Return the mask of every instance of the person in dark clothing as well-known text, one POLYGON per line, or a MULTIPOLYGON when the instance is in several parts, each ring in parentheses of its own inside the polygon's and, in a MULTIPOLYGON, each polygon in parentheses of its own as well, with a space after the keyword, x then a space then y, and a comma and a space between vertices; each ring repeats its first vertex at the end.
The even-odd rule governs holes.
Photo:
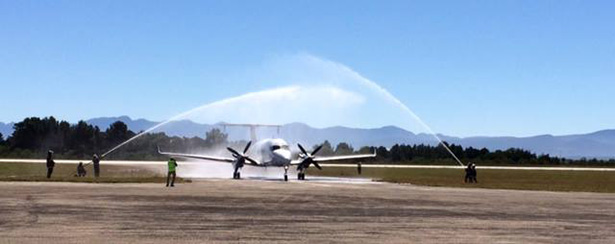
POLYGON ((467 183, 472 183, 472 163, 470 162, 465 169, 465 175, 464 182, 467 183))
POLYGON ((476 166, 473 162, 471 165, 471 177, 470 181, 474 183, 477 183, 477 173, 476 166))
POLYGON ((99 177, 100 173, 100 159, 98 155, 94 153, 92 161, 93 163, 94 175, 97 179, 99 177))
POLYGON ((47 156, 46 166, 47 168, 47 178, 49 179, 51 176, 53 172, 53 169, 55 165, 55 163, 53 159, 53 153, 55 153, 51 150, 49 150, 47 156))
POLYGON ((168 170, 166 187, 174 187, 174 183, 176 176, 176 167, 178 166, 174 158, 170 158, 168 162, 168 170), (169 186, 169 181, 171 176, 172 176, 172 180, 169 186))
POLYGON ((361 162, 358 162, 357 167, 357 171, 360 176, 362 172, 362 169, 361 162))
POLYGON ((87 172, 86 171, 84 166, 82 162, 79 162, 78 166, 77 167, 77 177, 85 177, 87 172))

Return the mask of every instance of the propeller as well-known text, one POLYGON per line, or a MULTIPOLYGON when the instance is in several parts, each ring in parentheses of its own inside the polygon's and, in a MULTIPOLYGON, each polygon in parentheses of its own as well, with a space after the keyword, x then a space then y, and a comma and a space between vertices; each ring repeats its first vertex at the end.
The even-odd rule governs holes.
POLYGON ((318 163, 314 161, 314 156, 322 147, 322 145, 320 145, 316 148, 313 150, 311 154, 306 151, 301 144, 297 144, 299 148, 303 154, 304 155, 303 160, 299 165, 298 164, 297 170, 307 169, 312 163, 317 169, 322 170, 322 168, 318 163))
POLYGON ((235 168, 236 173, 238 169, 239 168, 243 167, 246 161, 250 161, 249 162, 254 165, 257 165, 257 162, 248 156, 246 154, 249 149, 251 145, 251 141, 249 141, 243 151, 243 153, 241 153, 230 147, 227 147, 227 150, 231 152, 232 156, 236 159, 235 168))

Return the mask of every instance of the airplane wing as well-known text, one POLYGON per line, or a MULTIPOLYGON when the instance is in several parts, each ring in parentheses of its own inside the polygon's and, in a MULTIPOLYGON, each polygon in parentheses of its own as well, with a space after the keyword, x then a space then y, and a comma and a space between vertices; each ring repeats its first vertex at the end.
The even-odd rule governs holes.
POLYGON ((235 162, 235 159, 231 158, 212 156, 204 155, 192 154, 188 154, 169 152, 162 152, 158 146, 158 153, 162 155, 165 155, 174 157, 191 158, 195 159, 208 160, 220 162, 226 162, 231 163, 235 162))
MULTIPOLYGON (((314 157, 313 161, 319 163, 335 161, 357 161, 355 160, 374 158, 376 157, 376 153, 372 153, 374 154, 360 154, 354 155, 332 156, 320 156, 314 157)), ((302 159, 292 160, 291 165, 296 165, 300 164, 303 160, 302 159)))

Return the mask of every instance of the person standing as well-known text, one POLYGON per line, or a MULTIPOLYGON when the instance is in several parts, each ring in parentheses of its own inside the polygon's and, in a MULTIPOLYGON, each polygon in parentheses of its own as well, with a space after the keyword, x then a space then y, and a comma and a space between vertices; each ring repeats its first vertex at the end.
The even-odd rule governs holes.
POLYGON ((471 182, 476 183, 477 183, 477 173, 476 166, 473 162, 471 165, 471 182))
POLYGON ((358 162, 357 167, 357 171, 360 176, 362 173, 362 167, 361 162, 358 162))
POLYGON ((465 175, 464 182, 467 183, 472 183, 472 164, 470 161, 465 169, 465 175))
POLYGON ((176 176, 176 167, 178 166, 174 158, 170 158, 168 162, 168 172, 167 176, 166 187, 174 187, 174 183, 176 176), (171 182, 170 182, 169 181, 171 176, 172 176, 172 178, 171 182))
POLYGON ((51 176, 53 172, 53 169, 55 165, 55 163, 53 159, 53 153, 55 153, 51 150, 49 150, 47 156, 46 164, 47 170, 47 178, 49 179, 51 176))
POLYGON ((98 155, 94 153, 92 161, 93 163, 94 175, 97 179, 99 177, 100 173, 100 159, 98 155))

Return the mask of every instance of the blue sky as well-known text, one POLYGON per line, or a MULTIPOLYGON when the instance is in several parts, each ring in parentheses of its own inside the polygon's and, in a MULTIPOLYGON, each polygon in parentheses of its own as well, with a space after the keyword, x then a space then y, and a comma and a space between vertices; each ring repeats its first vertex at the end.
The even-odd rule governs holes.
POLYGON ((615 128, 615 115, 611 106, 615 101, 615 20, 613 1, 95 1, 0 1, 0 81, 3 101, 0 105, 0 122, 18 121, 29 116, 54 116, 71 121, 95 117, 126 115, 153 120, 162 120, 200 105, 250 92, 290 85, 282 81, 251 80, 249 76, 288 56, 307 54, 344 65, 382 86, 407 105, 437 132, 457 136, 561 134, 580 133, 615 128))

